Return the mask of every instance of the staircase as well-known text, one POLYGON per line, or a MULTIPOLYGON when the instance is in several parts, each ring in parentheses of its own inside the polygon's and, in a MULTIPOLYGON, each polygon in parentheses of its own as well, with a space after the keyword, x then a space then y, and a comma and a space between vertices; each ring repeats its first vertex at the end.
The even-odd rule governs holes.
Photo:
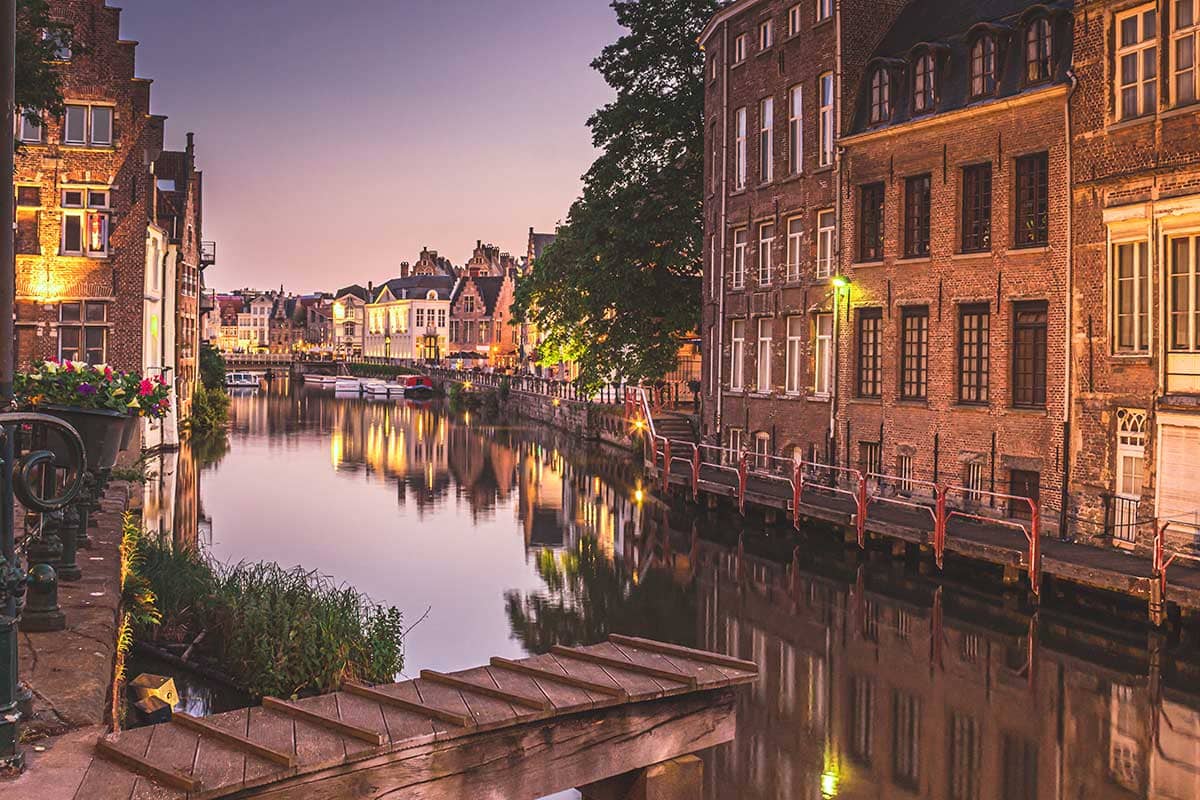
POLYGON ((657 435, 665 437, 672 441, 698 442, 696 431, 690 418, 680 414, 664 411, 654 416, 655 431, 657 435))

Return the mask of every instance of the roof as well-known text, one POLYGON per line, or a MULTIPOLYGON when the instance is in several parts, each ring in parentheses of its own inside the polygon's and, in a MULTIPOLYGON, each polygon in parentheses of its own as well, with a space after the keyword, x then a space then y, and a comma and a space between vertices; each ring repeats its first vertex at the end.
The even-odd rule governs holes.
POLYGON ((534 259, 540 258, 546 249, 551 244, 556 240, 557 234, 538 233, 531 231, 530 236, 530 248, 534 259))
POLYGON ((439 300, 449 300, 455 284, 456 278, 448 275, 419 275, 403 278, 394 278, 377 287, 372 302, 379 302, 379 297, 385 288, 397 299, 409 299, 423 297, 430 291, 437 291, 439 300))
POLYGON ((477 292, 482 299, 485 313, 490 316, 494 314, 506 278, 499 276, 483 276, 481 277, 468 277, 456 284, 451 297, 451 302, 457 302, 468 284, 473 283, 477 292))
POLYGON ((355 284, 338 290, 334 295, 335 299, 352 295, 369 303, 371 299, 368 290, 360 285, 355 284))
POLYGON ((938 53, 936 110, 930 116, 974 104, 978 105, 1044 88, 1045 84, 1027 85, 1024 81, 1024 46, 1021 30, 1028 17, 1037 13, 1049 13, 1052 19, 1055 72, 1050 84, 1067 82, 1073 42, 1070 11, 1074 0, 1051 0, 1047 3, 1028 0, 910 0, 887 31, 869 62, 859 91, 850 133, 856 133, 899 125, 911 120, 911 56, 924 45, 933 48, 938 53), (997 42, 996 92, 985 98, 970 98, 970 51, 980 30, 986 28, 994 35, 1009 38, 997 42), (870 124, 870 83, 876 68, 887 69, 891 79, 892 116, 887 123, 870 124))

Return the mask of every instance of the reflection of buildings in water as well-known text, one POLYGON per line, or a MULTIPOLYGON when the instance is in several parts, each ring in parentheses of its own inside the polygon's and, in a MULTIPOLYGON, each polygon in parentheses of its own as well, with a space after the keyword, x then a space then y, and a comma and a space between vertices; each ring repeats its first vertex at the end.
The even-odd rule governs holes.
POLYGON ((976 605, 942 609, 940 598, 917 606, 886 586, 850 587, 826 578, 798 573, 796 580, 785 567, 702 542, 697 577, 699 646, 758 661, 762 679, 739 699, 739 733, 733 744, 714 752, 707 796, 748 798, 912 797, 1032 800, 1045 797, 1118 798, 1200 798, 1200 698, 1153 697, 1158 678, 1135 677, 1072 655, 1065 639, 1038 643, 1039 634, 1022 631, 1013 615, 998 616, 992 624, 976 605))
POLYGON ((197 547, 200 523, 199 470, 189 442, 185 440, 180 443, 178 451, 163 451, 148 459, 146 465, 147 478, 143 486, 142 524, 144 532, 161 538, 170 536, 173 546, 197 547))

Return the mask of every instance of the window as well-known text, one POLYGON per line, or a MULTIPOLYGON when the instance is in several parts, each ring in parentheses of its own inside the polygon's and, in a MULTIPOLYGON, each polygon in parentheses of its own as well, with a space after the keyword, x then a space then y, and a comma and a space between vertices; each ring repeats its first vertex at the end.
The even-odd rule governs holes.
POLYGON ((981 750, 981 726, 976 718, 962 713, 951 712, 948 736, 949 757, 948 762, 950 800, 979 800, 980 794, 981 750))
POLYGON ((1047 81, 1052 77, 1053 60, 1052 55, 1053 40, 1050 20, 1044 17, 1039 17, 1031 22, 1026 31, 1026 49, 1025 53, 1026 69, 1026 82, 1031 84, 1047 81))
POLYGON ((901 371, 901 398, 908 400, 918 400, 927 398, 928 376, 928 346, 929 340, 928 307, 905 307, 902 311, 901 371))
POLYGON ((1024 247, 1043 246, 1047 244, 1049 231, 1048 206, 1048 153, 1044 152, 1021 157, 1016 160, 1016 226, 1014 247, 1024 247))
POLYGON ((801 4, 796 4, 789 9, 788 16, 788 36, 795 36, 800 32, 801 24, 801 4))
POLYGON ((816 0, 816 21, 819 22, 831 18, 833 13, 833 0, 816 0))
POLYGON ((785 375, 785 390, 788 394, 795 395, 801 393, 801 379, 802 345, 805 334, 806 318, 798 316, 792 316, 787 319, 787 327, 785 375))
POLYGON ((786 281, 791 282, 800 281, 801 251, 805 218, 798 216, 787 219, 786 275, 786 281))
POLYGON ((865 308, 858 311, 857 326, 857 393, 860 398, 877 398, 881 396, 882 386, 882 308, 865 308))
POLYGON ((745 284, 745 275, 747 240, 747 230, 743 228, 734 231, 734 242, 732 276, 732 289, 742 289, 745 284))
POLYGON ((736 464, 739 459, 744 447, 744 436, 745 432, 739 428, 731 428, 729 431, 729 441, 728 446, 730 462, 736 464))
POLYGON ((58 334, 60 359, 85 362, 94 365, 106 363, 107 324, 107 304, 97 302, 67 302, 59 305, 59 317, 58 334))
POLYGON ((913 114, 920 114, 927 113, 933 110, 936 102, 935 81, 935 67, 933 54, 927 50, 918 55, 913 66, 913 114))
POLYGON ((736 189, 744 189, 747 181, 747 113, 746 108, 740 108, 735 112, 736 122, 736 142, 735 146, 736 160, 736 189))
POLYGON ((718 181, 720 176, 721 164, 719 153, 719 141, 717 137, 717 126, 715 120, 710 127, 709 136, 709 140, 712 144, 712 149, 710 163, 710 193, 716 193, 718 186, 718 181))
POLYGON ((1116 16, 1117 39, 1116 66, 1118 84, 1118 115, 1120 119, 1127 119, 1155 112, 1157 105, 1157 64, 1158 60, 1157 41, 1157 13, 1155 7, 1149 6, 1116 16))
POLYGON ((790 174, 800 174, 803 170, 803 91, 801 86, 794 86, 789 91, 789 122, 788 126, 789 170, 790 174))
POLYGON ((1015 407, 1046 407, 1047 327, 1048 310, 1046 302, 1023 302, 1014 304, 1013 327, 1013 353, 1012 400, 1015 407))
POLYGON ((919 778, 921 705, 919 696, 896 689, 893 700, 894 723, 893 732, 893 774, 897 783, 915 790, 918 786, 919 778))
POLYGON ((816 396, 824 398, 830 396, 832 390, 833 380, 833 315, 829 313, 818 313, 814 319, 814 347, 813 356, 814 368, 813 391, 816 396))
POLYGON ((710 68, 710 80, 715 81, 719 76, 719 60, 714 52, 709 58, 710 68))
POLYGON ((759 319, 758 324, 757 355, 757 392, 765 394, 770 393, 772 389, 772 349, 773 319, 759 319))
POLYGON ((819 165, 823 167, 833 164, 834 130, 834 104, 833 73, 824 73, 819 79, 820 106, 819 111, 819 165))
MULTIPOLYGON (((1028 498, 1036 505, 1039 500, 1039 490, 1040 476, 1037 471, 1015 470, 1010 470, 1010 479, 1009 494, 1015 498, 1028 498)), ((1019 499, 1009 500, 1009 515, 1014 518, 1027 519, 1031 518, 1032 512, 1029 503, 1019 499)))
POLYGON ((113 108, 109 106, 93 106, 74 104, 68 104, 65 108, 64 116, 63 139, 64 144, 75 145, 84 145, 107 146, 113 144, 113 108))
POLYGON ((1173 23, 1171 29, 1171 85, 1174 93, 1173 100, 1176 106, 1194 102, 1196 98, 1197 68, 1196 55, 1200 38, 1200 0, 1174 0, 1171 4, 1173 8, 1173 23))
POLYGON ((1149 351, 1150 338, 1149 325, 1150 281, 1146 241, 1115 243, 1112 248, 1113 296, 1112 302, 1114 351, 1118 353, 1144 353, 1149 351))
POLYGON ((913 459, 911 455, 907 454, 900 454, 897 458, 897 463, 898 491, 903 494, 911 494, 913 490, 913 459))
POLYGON ((991 247, 992 177, 992 165, 988 163, 964 167, 962 171, 962 207, 961 250, 965 253, 990 251, 991 247))
POLYGON ((761 470, 765 470, 769 468, 771 451, 770 444, 770 434, 765 432, 759 432, 755 434, 755 468, 761 470))
POLYGON ((46 41, 53 40, 55 45, 54 60, 65 62, 71 61, 72 56, 72 51, 69 45, 64 40, 70 39, 66 32, 54 32, 47 30, 42 30, 42 39, 46 41))
POLYGON ((734 58, 733 60, 735 64, 740 63, 746 58, 746 34, 740 34, 734 40, 734 58))
MULTIPOLYGON (((859 442, 859 470, 865 475, 878 475, 882 473, 882 450, 880 442, 859 442)), ((873 641, 876 639, 871 637, 873 641)))
POLYGON ((826 278, 832 275, 833 271, 836 216, 833 209, 825 209, 818 212, 817 221, 817 254, 815 274, 816 278, 826 278))
POLYGON ((759 169, 760 180, 765 183, 770 182, 773 178, 773 163, 774 157, 773 134, 773 98, 765 98, 760 103, 760 124, 759 147, 760 160, 759 169))
POLYGON ((906 178, 905 205, 905 256, 911 258, 928 256, 930 252, 930 218, 931 196, 931 176, 927 175, 906 178))
POLYGON ((773 260, 773 249, 775 234, 775 227, 773 223, 766 223, 761 225, 759 229, 760 235, 758 253, 758 282, 760 286, 767 286, 772 282, 773 260))
POLYGON ((745 320, 733 320, 731 324, 731 354, 730 387, 732 391, 741 391, 744 387, 745 324, 745 320))
POLYGON ((32 119, 23 112, 19 114, 18 135, 19 140, 24 143, 40 143, 43 139, 43 128, 40 117, 35 117, 32 119))
POLYGON ((109 216, 109 192, 104 190, 67 189, 62 192, 62 224, 60 250, 62 255, 86 255, 90 257, 104 257, 108 256, 109 216))
POLYGON ((1117 470, 1116 491, 1119 496, 1139 500, 1144 490, 1144 462, 1147 439, 1147 414, 1144 410, 1120 409, 1117 415, 1118 422, 1117 435, 1117 470))
POLYGON ((1169 280, 1168 288, 1170 315, 1170 350, 1190 352, 1200 350, 1200 236, 1173 237, 1168 244, 1169 266, 1168 270, 1169 280))
POLYGON ((1005 734, 1003 738, 1003 764, 1002 796, 1007 800, 1035 800, 1039 796, 1037 774, 1038 747, 1035 742, 1010 734, 1005 734))
POLYGON ((996 88, 996 47, 994 37, 985 34, 978 37, 973 44, 971 52, 971 98, 977 98, 994 95, 996 88))
POLYGON ((878 68, 872 74, 871 85, 870 124, 878 124, 891 118, 891 102, 890 79, 888 72, 883 68, 878 68))
POLYGON ((859 262, 879 261, 883 259, 884 230, 883 225, 884 201, 884 183, 875 183, 860 187, 859 230, 859 262))
POLYGON ((771 47, 774 39, 773 20, 768 19, 760 23, 758 28, 759 46, 759 50, 765 50, 771 47))
POLYGON ((719 295, 718 259, 720 258, 717 243, 717 236, 714 234, 710 236, 710 295, 712 299, 717 299, 719 295))
POLYGON ((987 304, 959 306, 958 363, 958 401, 965 404, 985 404, 989 401, 990 336, 990 310, 987 304))
POLYGON ((964 486, 966 490, 966 499, 976 502, 982 501, 984 489, 984 463, 979 460, 967 462, 964 469, 964 486))
POLYGON ((853 759, 861 764, 869 765, 873 753, 874 687, 869 679, 855 676, 851 680, 851 719, 850 754, 853 759))
POLYGON ((474 295, 464 295, 463 300, 463 312, 467 314, 471 314, 475 312, 475 299, 474 295))

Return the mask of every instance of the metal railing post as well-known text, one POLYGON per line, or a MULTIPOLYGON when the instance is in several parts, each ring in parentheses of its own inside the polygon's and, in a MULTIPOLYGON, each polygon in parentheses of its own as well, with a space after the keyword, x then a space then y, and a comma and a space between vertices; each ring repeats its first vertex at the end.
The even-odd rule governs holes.
POLYGON ((793 521, 794 527, 798 532, 801 527, 800 521, 801 517, 800 510, 803 492, 803 478, 804 472, 802 462, 797 461, 793 467, 793 521))
POLYGON ((701 458, 700 449, 698 445, 694 443, 692 445, 693 450, 692 469, 693 501, 698 501, 699 491, 699 485, 701 466, 701 458))
POLYGON ((856 516, 856 521, 858 545, 861 549, 865 549, 865 539, 868 503, 869 501, 868 496, 867 475, 859 475, 858 512, 856 516))
POLYGON ((738 465, 738 493, 739 513, 745 515, 745 503, 748 472, 748 457, 746 453, 742 451, 738 465))
POLYGON ((935 561, 939 570, 944 569, 944 556, 946 541, 946 491, 944 486, 936 486, 936 508, 934 542, 935 561))

